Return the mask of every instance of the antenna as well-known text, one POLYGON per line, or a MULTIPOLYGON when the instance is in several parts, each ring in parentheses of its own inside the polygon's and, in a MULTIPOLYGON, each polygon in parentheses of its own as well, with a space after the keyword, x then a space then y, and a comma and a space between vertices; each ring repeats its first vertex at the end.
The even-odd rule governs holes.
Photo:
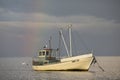
POLYGON ((51 43, 52 37, 50 35, 49 44, 49 49, 51 49, 51 43))

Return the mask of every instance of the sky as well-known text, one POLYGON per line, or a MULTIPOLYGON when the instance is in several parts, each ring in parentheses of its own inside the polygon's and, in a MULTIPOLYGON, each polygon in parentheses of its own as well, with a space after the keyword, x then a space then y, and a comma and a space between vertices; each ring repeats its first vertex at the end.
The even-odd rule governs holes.
MULTIPOLYGON (((75 43, 73 46, 75 50, 73 53, 77 52, 81 53, 85 51, 84 47, 94 52, 94 55, 99 56, 120 56, 120 35, 119 37, 120 31, 120 1, 118 0, 0 0, 0 57, 19 57, 34 56, 40 48, 41 48, 46 44, 48 44, 49 36, 53 36, 52 39, 52 47, 55 48, 59 46, 57 46, 58 42, 58 33, 57 33, 61 27, 65 29, 64 31, 64 35, 66 35, 66 29, 68 24, 72 24, 72 29, 74 33, 73 36, 74 37, 72 42, 75 43), (80 39, 79 41, 78 34, 80 35, 80 39), (81 44, 79 45, 77 47, 77 44, 81 44)), ((66 37, 66 40, 68 40, 68 37, 66 37)))

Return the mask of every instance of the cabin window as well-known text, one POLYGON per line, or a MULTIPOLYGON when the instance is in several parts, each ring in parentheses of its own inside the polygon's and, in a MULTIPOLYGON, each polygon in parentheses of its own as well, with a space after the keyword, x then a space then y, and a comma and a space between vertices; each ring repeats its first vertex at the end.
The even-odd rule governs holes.
POLYGON ((43 51, 43 55, 45 55, 45 51, 43 51))
POLYGON ((46 55, 49 55, 49 51, 46 51, 46 55))
POLYGON ((41 54, 41 52, 39 52, 39 57, 41 54))
POLYGON ((40 51, 39 54, 39 56, 45 55, 45 51, 40 51))

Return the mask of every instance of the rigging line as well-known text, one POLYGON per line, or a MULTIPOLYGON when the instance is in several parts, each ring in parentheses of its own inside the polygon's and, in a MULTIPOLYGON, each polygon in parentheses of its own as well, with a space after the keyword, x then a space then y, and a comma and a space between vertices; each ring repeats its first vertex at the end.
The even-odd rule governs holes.
MULTIPOLYGON (((59 39, 58 37, 57 39, 58 35, 55 35, 58 33, 54 32, 48 35, 51 37, 52 37, 51 43, 52 43, 51 47, 57 47, 56 43, 55 45, 54 42, 55 41, 57 41, 55 42, 59 44, 59 39), (54 37, 53 38, 53 36, 54 36, 54 37)), ((59 31, 58 30, 58 32, 59 32, 59 31)), ((50 38, 49 37, 49 39, 50 39, 50 38)))
POLYGON ((90 52, 90 50, 83 39, 82 39, 80 35, 76 30, 76 35, 80 40, 84 47, 85 48, 89 51, 87 52, 90 52))
POLYGON ((72 39, 73 45, 73 52, 77 53, 77 49, 76 45, 77 45, 75 41, 75 36, 73 35, 75 35, 73 30, 72 34, 73 40, 72 39))
POLYGON ((95 56, 94 57, 94 63, 96 63, 100 69, 104 72, 105 71, 100 65, 97 60, 95 56))

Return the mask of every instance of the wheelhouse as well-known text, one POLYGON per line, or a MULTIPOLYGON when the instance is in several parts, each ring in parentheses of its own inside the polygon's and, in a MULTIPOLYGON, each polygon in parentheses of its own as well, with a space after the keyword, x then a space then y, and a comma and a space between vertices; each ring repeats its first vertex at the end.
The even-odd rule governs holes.
POLYGON ((40 51, 39 49, 38 56, 36 59, 36 60, 33 61, 33 64, 36 65, 42 65, 56 62, 60 62, 59 61, 57 58, 58 50, 56 49, 41 49, 40 51))
POLYGON ((39 50, 38 56, 40 57, 51 58, 56 58, 58 53, 58 50, 56 49, 42 49, 44 50, 39 50))

